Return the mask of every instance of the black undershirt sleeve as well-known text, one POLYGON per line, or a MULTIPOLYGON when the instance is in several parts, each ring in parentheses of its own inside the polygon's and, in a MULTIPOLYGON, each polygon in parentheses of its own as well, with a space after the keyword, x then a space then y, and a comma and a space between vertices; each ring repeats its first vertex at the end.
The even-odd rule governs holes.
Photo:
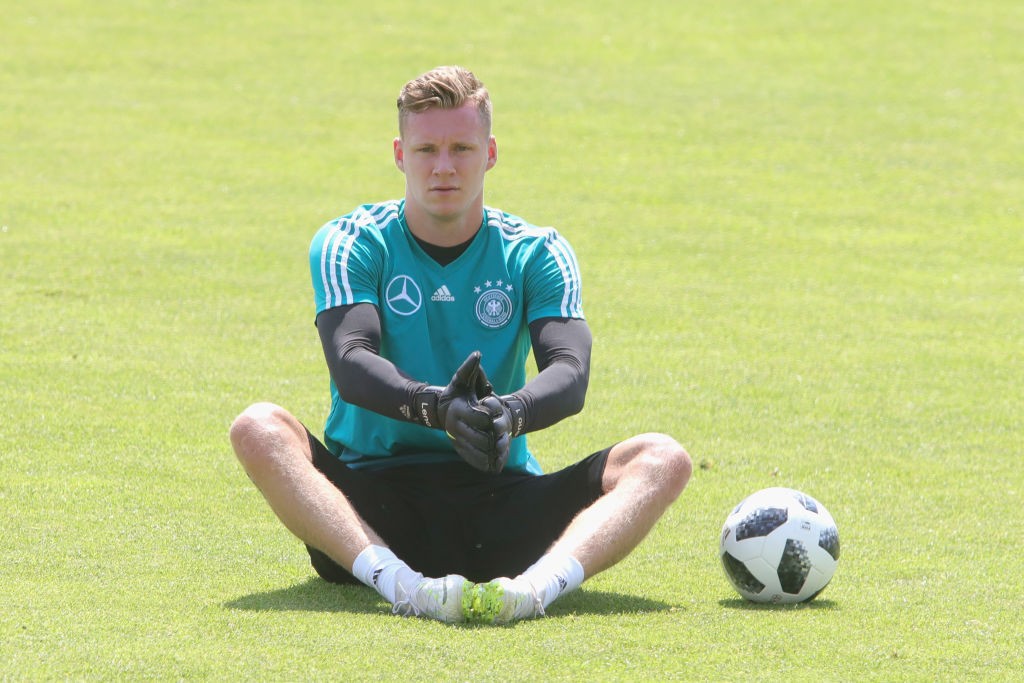
POLYGON ((391 362, 379 355, 381 336, 380 316, 376 307, 367 302, 326 309, 317 316, 316 323, 330 374, 342 399, 347 402, 399 420, 414 421, 408 413, 408 407, 412 405, 416 391, 422 389, 427 384, 412 379, 391 362))
POLYGON ((523 388, 512 393, 523 401, 526 411, 525 432, 543 429, 582 410, 588 386, 592 339, 589 327, 583 319, 557 318, 541 318, 530 324, 531 341, 539 372, 523 388))
MULTIPOLYGON (((392 363, 379 355, 381 332, 379 312, 368 302, 326 309, 317 316, 316 323, 329 371, 342 399, 350 403, 399 420, 414 421, 408 411, 417 393, 428 385, 410 377, 392 363)), ((582 410, 588 384, 592 336, 584 319, 542 318, 530 324, 531 341, 539 373, 513 394, 523 402, 526 411, 524 432, 542 429, 582 410)))

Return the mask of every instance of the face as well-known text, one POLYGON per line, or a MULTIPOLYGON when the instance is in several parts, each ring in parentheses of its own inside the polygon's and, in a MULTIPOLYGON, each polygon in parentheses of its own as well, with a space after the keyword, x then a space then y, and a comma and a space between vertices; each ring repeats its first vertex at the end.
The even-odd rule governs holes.
POLYGON ((406 213, 411 220, 431 220, 434 225, 460 223, 475 230, 482 216, 484 174, 496 164, 496 143, 481 120, 474 103, 468 103, 457 109, 432 108, 422 112, 409 114, 404 123, 403 136, 394 140, 395 163, 406 176, 406 213))

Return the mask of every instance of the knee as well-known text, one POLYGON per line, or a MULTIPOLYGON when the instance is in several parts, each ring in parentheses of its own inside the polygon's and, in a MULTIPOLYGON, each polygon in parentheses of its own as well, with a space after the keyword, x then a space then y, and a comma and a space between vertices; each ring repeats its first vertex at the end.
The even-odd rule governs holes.
POLYGON ((229 430, 229 437, 237 457, 247 466, 260 458, 269 456, 279 449, 273 448, 291 433, 295 432, 294 418, 281 407, 271 403, 256 403, 245 409, 232 423, 229 430))
POLYGON ((635 462, 645 473, 652 485, 662 490, 673 498, 679 495, 688 483, 692 473, 692 460, 686 450, 674 439, 668 435, 657 433, 649 433, 635 437, 638 456, 635 462))

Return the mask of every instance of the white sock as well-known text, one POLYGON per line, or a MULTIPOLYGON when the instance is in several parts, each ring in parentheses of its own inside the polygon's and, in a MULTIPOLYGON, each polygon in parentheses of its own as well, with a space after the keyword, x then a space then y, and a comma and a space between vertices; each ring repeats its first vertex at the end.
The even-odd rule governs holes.
POLYGON ((521 578, 526 579, 536 589, 544 609, 561 595, 574 590, 581 585, 584 580, 584 571, 582 565, 572 556, 565 554, 554 554, 550 553, 543 556, 522 574, 521 578))
POLYGON ((424 575, 414 571, 388 548, 371 544, 359 554, 353 564, 352 572, 355 577, 375 590, 390 603, 395 604, 397 588, 400 583, 407 594, 424 575))

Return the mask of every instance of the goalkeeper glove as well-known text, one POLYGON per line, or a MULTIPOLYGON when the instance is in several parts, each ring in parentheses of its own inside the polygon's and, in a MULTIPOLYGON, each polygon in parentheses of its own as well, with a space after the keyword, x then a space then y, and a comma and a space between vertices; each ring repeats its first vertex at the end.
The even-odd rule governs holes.
POLYGON ((476 380, 481 387, 478 391, 478 407, 487 413, 491 421, 491 430, 492 441, 488 448, 483 449, 487 460, 471 462, 469 463, 478 469, 493 473, 500 473, 507 462, 509 455, 511 440, 525 431, 526 418, 524 401, 514 394, 502 396, 495 395, 492 387, 481 365, 476 380))
POLYGON ((488 412, 477 407, 477 399, 480 393, 492 391, 480 366, 480 351, 474 351, 467 357, 446 387, 428 386, 416 392, 414 402, 414 413, 423 425, 433 428, 444 429, 452 440, 456 452, 473 467, 487 471, 494 445, 492 420, 488 412))

